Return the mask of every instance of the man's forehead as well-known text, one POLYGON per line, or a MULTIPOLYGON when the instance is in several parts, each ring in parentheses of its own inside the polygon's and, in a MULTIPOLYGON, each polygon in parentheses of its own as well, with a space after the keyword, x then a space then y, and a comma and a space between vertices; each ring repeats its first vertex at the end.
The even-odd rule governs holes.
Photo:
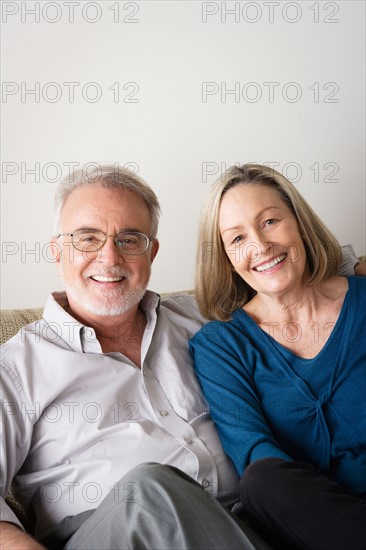
POLYGON ((61 218, 78 217, 80 221, 84 218, 93 217, 99 218, 113 216, 122 218, 128 216, 138 217, 150 221, 150 213, 148 207, 142 198, 136 193, 127 189, 111 187, 104 187, 98 184, 92 184, 79 187, 73 190, 67 198, 63 206, 61 213, 61 218))
POLYGON ((106 202, 110 201, 128 205, 131 203, 133 205, 139 205, 146 208, 148 208, 144 201, 136 192, 120 187, 121 188, 111 187, 105 187, 99 184, 88 184, 75 188, 68 196, 64 204, 64 208, 69 205, 80 202, 82 206, 87 207, 90 205, 98 204, 102 208, 106 202))

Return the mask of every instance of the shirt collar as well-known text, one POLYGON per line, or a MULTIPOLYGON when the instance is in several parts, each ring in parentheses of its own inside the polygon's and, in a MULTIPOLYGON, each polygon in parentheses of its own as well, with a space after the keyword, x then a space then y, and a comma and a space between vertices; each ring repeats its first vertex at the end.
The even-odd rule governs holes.
MULTIPOLYGON (((52 330, 75 351, 81 352, 102 353, 101 347, 96 337, 93 327, 86 326, 78 321, 67 312, 68 304, 67 296, 65 291, 56 292, 49 295, 44 309, 43 318, 52 330)), ((140 303, 140 308, 146 315, 149 320, 158 309, 160 304, 160 296, 152 291, 147 290, 143 298, 140 303)))

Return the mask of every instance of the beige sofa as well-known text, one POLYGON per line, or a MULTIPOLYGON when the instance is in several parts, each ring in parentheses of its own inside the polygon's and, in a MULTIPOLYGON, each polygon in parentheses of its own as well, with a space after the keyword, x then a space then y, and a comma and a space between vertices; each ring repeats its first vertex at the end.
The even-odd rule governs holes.
POLYGON ((38 320, 42 318, 43 308, 35 308, 33 309, 21 309, 1 310, 0 313, 1 330, 0 331, 0 343, 3 344, 13 336, 24 326, 38 320))

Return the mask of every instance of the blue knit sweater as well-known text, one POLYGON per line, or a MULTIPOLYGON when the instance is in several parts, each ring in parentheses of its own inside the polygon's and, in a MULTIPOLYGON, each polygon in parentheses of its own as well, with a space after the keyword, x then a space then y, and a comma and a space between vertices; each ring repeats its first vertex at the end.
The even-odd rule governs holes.
POLYGON ((234 311, 231 322, 208 322, 191 340, 190 347, 195 363, 195 368, 225 449, 241 475, 248 464, 260 458, 277 457, 308 462, 355 494, 366 496, 366 277, 349 277, 349 287, 338 319, 325 345, 314 359, 305 359, 298 357, 267 334, 241 309, 234 311))

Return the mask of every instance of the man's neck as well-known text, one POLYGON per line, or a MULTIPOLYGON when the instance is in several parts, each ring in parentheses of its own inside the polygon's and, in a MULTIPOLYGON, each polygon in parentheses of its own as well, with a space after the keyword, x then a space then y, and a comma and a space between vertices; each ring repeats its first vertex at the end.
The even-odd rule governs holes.
POLYGON ((146 317, 143 311, 136 305, 130 310, 118 316, 103 316, 91 314, 87 312, 74 311, 73 307, 69 306, 68 313, 84 325, 88 326, 94 329, 97 338, 101 346, 103 353, 116 352, 121 353, 127 357, 140 367, 141 361, 141 344, 146 324, 146 317))

